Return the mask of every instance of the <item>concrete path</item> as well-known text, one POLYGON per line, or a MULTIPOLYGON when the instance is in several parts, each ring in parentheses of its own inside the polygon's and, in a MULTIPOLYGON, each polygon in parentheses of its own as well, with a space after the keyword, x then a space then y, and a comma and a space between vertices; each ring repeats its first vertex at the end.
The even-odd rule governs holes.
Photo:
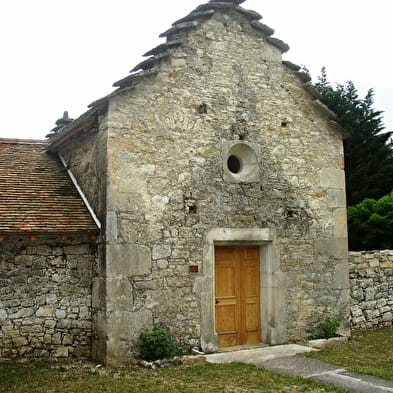
POLYGON ((293 376, 299 376, 330 384, 345 389, 350 392, 367 393, 393 393, 393 382, 384 380, 367 375, 350 372, 341 367, 325 363, 318 360, 302 356, 301 354, 307 352, 316 350, 309 347, 293 344, 259 348, 212 354, 206 356, 209 363, 220 363, 241 362, 262 367, 277 373, 293 376))

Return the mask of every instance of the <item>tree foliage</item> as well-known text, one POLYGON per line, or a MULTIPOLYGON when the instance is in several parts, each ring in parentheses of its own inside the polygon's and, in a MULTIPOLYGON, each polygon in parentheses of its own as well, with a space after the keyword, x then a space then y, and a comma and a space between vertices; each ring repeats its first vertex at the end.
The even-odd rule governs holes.
POLYGON ((367 198, 362 202, 354 206, 350 206, 348 209, 349 244, 351 250, 393 249, 393 192, 377 200, 367 198))
POLYGON ((390 193, 393 189, 393 144, 389 140, 393 132, 382 132, 384 128, 382 118, 382 112, 373 109, 374 99, 374 92, 371 88, 364 98, 360 98, 354 84, 350 81, 343 85, 332 86, 327 79, 326 70, 322 68, 322 73, 316 86, 322 96, 323 102, 338 115, 338 121, 352 136, 344 141, 344 146, 348 205, 354 205, 367 198, 377 199, 390 193))

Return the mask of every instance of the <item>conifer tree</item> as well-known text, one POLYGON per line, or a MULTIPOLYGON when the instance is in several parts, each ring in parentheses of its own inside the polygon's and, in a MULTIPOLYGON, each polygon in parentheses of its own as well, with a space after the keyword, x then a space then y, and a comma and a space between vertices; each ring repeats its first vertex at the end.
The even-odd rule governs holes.
POLYGON ((359 97, 358 92, 353 82, 349 81, 345 84, 334 87, 328 82, 325 68, 323 68, 316 87, 321 94, 323 102, 338 115, 338 121, 352 136, 344 141, 344 146, 347 192, 347 205, 354 205, 368 198, 378 199, 390 193, 393 189, 393 145, 390 139, 393 132, 384 132, 382 112, 374 109, 374 92, 371 88, 363 99, 359 97))

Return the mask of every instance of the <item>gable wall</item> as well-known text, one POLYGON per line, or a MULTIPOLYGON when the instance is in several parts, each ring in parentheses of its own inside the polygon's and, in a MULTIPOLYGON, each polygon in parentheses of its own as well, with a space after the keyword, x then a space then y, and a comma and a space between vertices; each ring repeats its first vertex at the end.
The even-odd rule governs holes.
POLYGON ((59 152, 62 156, 73 174, 77 180, 78 184, 87 198, 90 204, 100 221, 105 222, 105 213, 106 203, 105 199, 106 187, 106 151, 107 147, 106 140, 106 123, 105 116, 101 116, 98 128, 96 127, 79 135, 78 138, 71 139, 65 144, 61 148, 59 152))
POLYGON ((266 44, 243 17, 234 14, 232 18, 217 14, 199 29, 188 34, 188 45, 176 49, 168 63, 163 64, 158 74, 147 78, 133 90, 111 99, 108 115, 108 225, 112 230, 107 235, 107 280, 108 362, 126 360, 135 350, 135 344, 141 328, 150 325, 155 318, 171 316, 178 325, 189 324, 188 332, 199 341, 200 333, 202 283, 204 279, 203 248, 207 232, 213 228, 270 228, 277 231, 280 268, 286 336, 282 341, 304 338, 305 324, 312 311, 329 303, 333 308, 347 305, 349 293, 347 258, 345 191, 341 136, 329 128, 296 77, 282 65, 279 50, 266 44), (254 181, 236 183, 225 181, 223 165, 226 149, 240 137, 255 150, 259 171, 254 181), (199 273, 190 274, 189 265, 198 266, 199 273))

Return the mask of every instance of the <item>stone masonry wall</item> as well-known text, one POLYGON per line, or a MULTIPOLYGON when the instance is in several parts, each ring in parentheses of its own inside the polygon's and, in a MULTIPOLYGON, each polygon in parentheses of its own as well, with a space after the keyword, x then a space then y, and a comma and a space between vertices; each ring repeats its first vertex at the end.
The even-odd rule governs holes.
MULTIPOLYGON (((106 159, 107 151, 107 120, 105 115, 99 116, 99 120, 97 125, 87 132, 85 132, 77 139, 71 139, 66 145, 61 148, 60 153, 64 158, 68 166, 73 174, 99 220, 103 229, 99 234, 110 233, 111 229, 106 230, 106 201, 107 163, 106 159)), ((106 306, 105 291, 100 289, 104 287, 105 277, 105 254, 104 243, 101 238, 97 246, 97 273, 93 279, 92 288, 93 295, 92 304, 92 320, 93 324, 92 343, 92 357, 101 360, 105 359, 106 323, 105 310, 106 306)))
POLYGON ((31 243, 26 236, 7 236, 0 244, 0 360, 19 358, 55 358, 86 357, 90 356, 92 328, 91 317, 91 284, 96 261, 95 244, 89 244, 87 239, 76 238, 61 242, 58 237, 38 236, 37 240, 31 243))
POLYGON ((383 250, 385 251, 355 252, 349 252, 351 295, 351 325, 353 329, 360 329, 386 327, 393 327, 393 250, 383 250))
MULTIPOLYGON (((275 300, 284 314, 286 336, 280 337, 280 342, 302 338, 306 331, 306 322, 313 311, 326 305, 333 307, 346 307, 349 297, 345 189, 342 135, 329 126, 327 119, 313 104, 300 79, 282 64, 280 51, 266 42, 240 14, 224 15, 218 12, 194 31, 173 36, 169 40, 181 39, 186 44, 171 51, 171 56, 161 64, 158 71, 140 79, 133 87, 111 98, 108 111, 108 167, 106 261, 106 296, 107 338, 108 361, 125 361, 132 356, 141 329, 160 317, 169 316, 179 325, 187 323, 189 335, 197 339, 201 336, 201 315, 204 311, 202 297, 207 289, 203 251, 207 233, 214 228, 269 228, 276 233, 280 271, 274 276, 280 277, 283 295, 275 300), (238 143, 246 144, 255 154, 252 163, 253 171, 250 178, 233 181, 226 167, 228 150, 238 143)), ((276 322, 272 319, 265 323, 273 327, 276 322)))
POLYGON ((78 140, 71 140, 60 152, 71 171, 77 180, 78 183, 89 202, 95 213, 99 218, 101 222, 104 222, 105 212, 106 162, 106 134, 102 128, 105 127, 105 119, 101 119, 101 129, 95 127, 83 133, 78 140))

